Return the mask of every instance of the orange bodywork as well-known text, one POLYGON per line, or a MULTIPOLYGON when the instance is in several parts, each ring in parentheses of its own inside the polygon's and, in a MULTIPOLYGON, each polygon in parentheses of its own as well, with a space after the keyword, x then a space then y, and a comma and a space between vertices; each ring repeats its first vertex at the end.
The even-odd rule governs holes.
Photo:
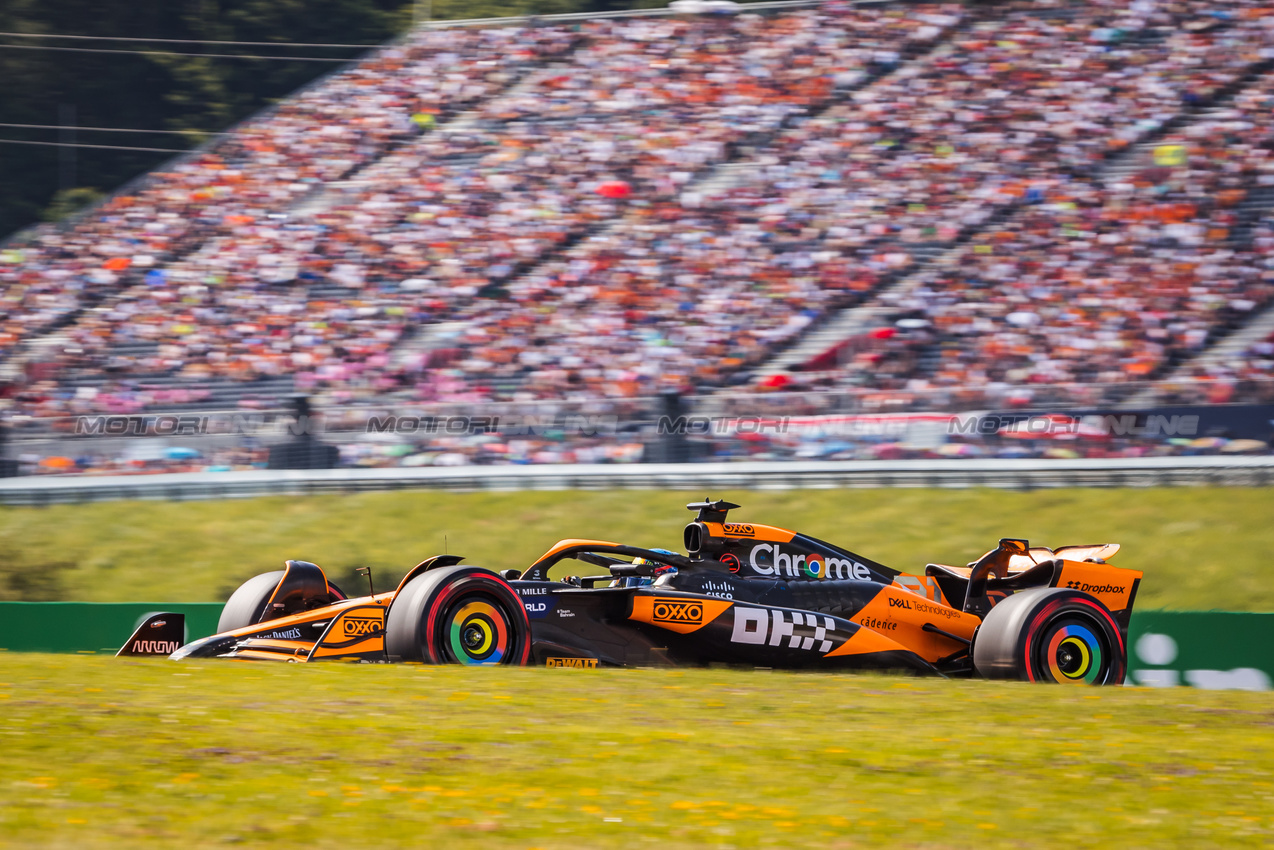
POLYGON ((703 524, 712 536, 733 539, 756 540, 766 542, 789 542, 796 536, 795 532, 782 528, 750 523, 732 523, 704 522, 703 524))
POLYGON ((824 657, 833 657, 912 650, 912 648, 890 638, 881 633, 868 628, 862 628, 843 644, 830 652, 824 657))
POLYGON ((241 659, 302 662, 343 657, 360 657, 365 654, 383 652, 385 614, 397 591, 334 603, 330 606, 286 616, 227 632, 227 636, 248 638, 240 643, 234 657, 241 659), (320 631, 314 624, 324 624, 320 631), (314 640, 306 640, 312 635, 314 640))
MULTIPOLYGON (((854 622, 889 635, 927 660, 934 661, 950 653, 957 642, 936 632, 924 630, 925 623, 970 641, 982 618, 957 609, 944 599, 934 577, 899 574, 894 583, 850 619, 854 622)), ((1074 589, 1094 596, 1112 612, 1123 612, 1131 606, 1137 582, 1144 576, 1141 571, 1115 567, 1104 561, 1119 552, 1119 543, 1062 547, 1056 550, 1035 546, 1021 554, 1013 554, 1008 559, 1008 577, 1018 575, 1047 561, 1059 558, 1063 565, 1054 583, 1055 587, 1074 589)), ((940 570, 968 579, 972 571, 970 566, 960 567, 940 565, 940 570)), ((993 590, 989 594, 995 602, 1005 597, 1004 592, 993 590)))
POLYGON ((852 622, 885 636, 932 662, 949 655, 961 646, 960 642, 934 631, 926 631, 924 627, 928 624, 969 641, 982 620, 978 617, 931 600, 912 591, 892 585, 885 587, 863 608, 850 618, 852 622))
POLYGON ((1131 602, 1135 582, 1144 575, 1139 571, 1116 568, 1103 564, 1066 560, 1056 587, 1074 589, 1095 596, 1111 611, 1120 611, 1128 607, 1131 602))
POLYGON ((575 547, 582 545, 613 546, 620 545, 611 542, 587 539, 572 539, 561 540, 554 544, 550 549, 537 559, 535 563, 548 560, 556 556, 563 551, 575 547))
POLYGON ((672 597, 668 598, 652 597, 638 597, 633 600, 633 609, 629 619, 653 625, 680 634, 687 634, 697 630, 714 620, 734 603, 730 601, 710 598, 706 599, 672 597))

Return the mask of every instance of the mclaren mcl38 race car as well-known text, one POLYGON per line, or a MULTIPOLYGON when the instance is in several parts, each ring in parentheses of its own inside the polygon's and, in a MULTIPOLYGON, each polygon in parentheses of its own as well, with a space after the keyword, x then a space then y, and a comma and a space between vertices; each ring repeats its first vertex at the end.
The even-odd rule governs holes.
POLYGON ((1119 684, 1125 678, 1127 627, 1142 572, 1109 566, 1118 544, 1041 548, 1011 537, 966 567, 929 564, 920 575, 904 573, 818 539, 777 527, 726 521, 731 502, 707 501, 687 506, 698 515, 684 530, 686 555, 597 540, 563 539, 525 570, 496 571, 462 564, 460 556, 437 555, 412 568, 393 590, 350 599, 312 562, 288 561, 284 570, 262 574, 242 584, 223 608, 217 634, 184 645, 181 615, 161 614, 147 619, 120 652, 123 656, 169 654, 175 659, 216 657, 303 662, 344 660, 570 667, 727 664, 784 669, 871 669, 1079 684, 1119 684))

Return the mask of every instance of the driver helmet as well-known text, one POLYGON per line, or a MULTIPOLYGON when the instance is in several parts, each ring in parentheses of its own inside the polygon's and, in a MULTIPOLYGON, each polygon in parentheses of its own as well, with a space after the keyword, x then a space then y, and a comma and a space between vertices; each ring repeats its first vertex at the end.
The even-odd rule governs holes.
MULTIPOLYGON (((655 577, 637 576, 619 578, 612 582, 610 586, 615 587, 634 587, 652 585, 656 578, 668 574, 676 574, 676 568, 672 566, 650 558, 639 556, 632 561, 633 566, 650 564, 654 567, 655 577)), ((676 555, 676 553, 666 549, 654 548, 649 551, 661 554, 670 555, 676 555)))

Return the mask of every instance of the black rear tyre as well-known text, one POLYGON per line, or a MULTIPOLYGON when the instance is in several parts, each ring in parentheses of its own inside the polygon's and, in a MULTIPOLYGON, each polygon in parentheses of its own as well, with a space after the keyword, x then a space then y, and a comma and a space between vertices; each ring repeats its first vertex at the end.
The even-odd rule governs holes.
POLYGON ((521 599, 508 583, 494 573, 478 567, 458 566, 427 571, 410 580, 395 598, 387 615, 385 646, 390 661, 413 661, 438 664, 493 665, 500 664, 526 664, 530 654, 530 625, 521 599))
POLYGON ((1097 599, 1078 591, 1055 588, 1035 588, 1010 595, 988 613, 976 634, 972 650, 975 669, 986 678, 1074 684, 1122 684, 1127 667, 1126 650, 1118 625, 1110 611, 1097 599))

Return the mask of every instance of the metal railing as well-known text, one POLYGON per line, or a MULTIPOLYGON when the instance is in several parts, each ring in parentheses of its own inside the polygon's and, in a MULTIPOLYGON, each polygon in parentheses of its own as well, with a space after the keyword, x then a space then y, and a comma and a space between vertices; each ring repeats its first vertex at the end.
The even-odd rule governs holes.
MULTIPOLYGON (((549 24, 637 17, 683 16, 686 12, 665 7, 650 8, 621 10, 605 12, 589 12, 512 16, 507 17, 433 21, 420 24, 424 27, 443 28, 490 26, 523 25, 530 21, 549 24)), ((761 2, 748 2, 740 3, 739 12, 780 11, 821 6, 824 0, 765 0, 761 2)), ((895 0, 855 0, 848 5, 859 6, 874 6, 885 5, 895 0)))
POLYGON ((1274 456, 1204 457, 1071 460, 1001 459, 670 464, 649 464, 438 467, 182 473, 135 476, 54 476, 0 480, 0 505, 38 505, 131 499, 175 501, 418 489, 477 491, 649 489, 721 492, 740 489, 953 488, 985 487, 1026 490, 1065 487, 1267 486, 1274 483, 1274 456))

